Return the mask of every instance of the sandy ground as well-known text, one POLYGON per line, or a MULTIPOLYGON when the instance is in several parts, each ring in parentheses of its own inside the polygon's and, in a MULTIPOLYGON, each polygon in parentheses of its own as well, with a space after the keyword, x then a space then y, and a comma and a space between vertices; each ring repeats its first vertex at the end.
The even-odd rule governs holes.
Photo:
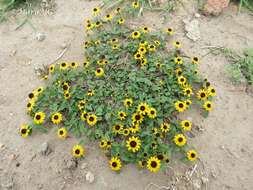
MULTIPOLYGON (((154 190, 159 188, 154 186, 148 186, 150 182, 171 187, 173 183, 177 189, 244 190, 253 190, 253 147, 251 146, 253 137, 253 99, 252 94, 247 94, 243 85, 233 86, 225 74, 224 67, 227 62, 222 56, 209 55, 204 57, 200 66, 201 71, 217 89, 218 95, 215 102, 216 108, 206 120, 200 117, 198 113, 192 114, 188 113, 195 124, 194 136, 191 140, 196 146, 201 156, 201 161, 194 165, 186 165, 180 162, 172 162, 166 172, 155 174, 139 170, 134 166, 125 166, 120 174, 116 174, 110 171, 107 164, 107 160, 99 150, 95 143, 86 144, 87 153, 85 158, 79 162, 77 168, 72 167, 70 149, 78 140, 74 138, 70 138, 63 142, 57 139, 53 130, 48 134, 42 134, 35 132, 31 138, 23 139, 18 135, 17 130, 20 124, 29 123, 30 119, 26 116, 25 109, 27 95, 30 91, 43 83, 36 76, 34 69, 50 63, 62 52, 64 44, 71 44, 61 60, 73 60, 82 61, 83 57, 81 47, 83 39, 82 21, 90 16, 90 9, 99 3, 95 1, 89 2, 77 0, 68 1, 56 0, 57 6, 54 14, 49 16, 37 15, 32 17, 32 22, 36 28, 35 32, 28 24, 16 31, 17 24, 12 17, 10 21, 0 25, 0 82, 0 189, 33 190, 39 189, 52 190, 61 189, 84 190, 124 190, 133 189, 138 190, 145 189, 154 190), (39 152, 43 142, 48 142, 52 152, 47 156, 42 156, 39 152), (95 180, 91 185, 84 179, 88 170, 95 175, 95 180), (44 41, 39 41, 34 38, 39 31, 47 36, 44 41), (195 168, 189 181, 186 177, 191 175, 186 171, 190 171, 195 168), (203 130, 196 130, 197 126, 203 130)), ((163 26, 159 17, 155 19, 153 14, 146 14, 142 21, 155 29, 173 25, 177 32, 176 37, 183 42, 184 49, 187 54, 203 56, 208 52, 204 47, 209 45, 230 47, 239 50, 253 45, 253 17, 243 11, 238 17, 232 5, 221 17, 213 18, 201 16, 198 20, 200 24, 201 40, 194 42, 185 37, 182 20, 193 16, 196 12, 196 4, 186 3, 185 8, 181 8, 171 15, 167 22, 163 26)))

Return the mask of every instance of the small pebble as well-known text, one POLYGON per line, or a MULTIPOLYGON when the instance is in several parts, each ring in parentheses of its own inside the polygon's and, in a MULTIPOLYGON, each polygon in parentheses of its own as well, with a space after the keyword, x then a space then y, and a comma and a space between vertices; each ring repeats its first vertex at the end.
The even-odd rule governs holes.
POLYGON ((81 169, 86 169, 88 164, 87 163, 83 163, 81 166, 81 169))
POLYGON ((86 181, 90 182, 88 183, 93 183, 95 179, 94 173, 93 175, 90 171, 88 173, 87 171, 86 177, 86 181))
POLYGON ((44 142, 41 146, 39 151, 41 155, 42 154, 43 156, 47 156, 52 152, 51 148, 50 148, 48 143, 46 142, 44 142))
POLYGON ((41 41, 45 40, 46 36, 45 34, 41 33, 37 33, 36 35, 36 39, 39 41, 41 41))

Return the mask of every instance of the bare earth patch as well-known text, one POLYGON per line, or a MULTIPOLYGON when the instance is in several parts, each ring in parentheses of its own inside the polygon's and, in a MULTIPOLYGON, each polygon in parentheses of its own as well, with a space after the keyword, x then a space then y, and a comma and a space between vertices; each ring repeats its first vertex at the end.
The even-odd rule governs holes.
POLYGON ((183 42, 183 49, 190 55, 203 56, 200 68, 204 74, 216 88, 218 93, 215 103, 216 107, 208 119, 204 119, 196 113, 190 116, 195 124, 191 140, 200 153, 201 161, 192 165, 186 165, 181 162, 173 162, 167 170, 154 175, 146 171, 140 171, 131 165, 126 166, 120 174, 112 173, 108 167, 107 160, 99 149, 96 143, 89 143, 86 147, 87 155, 81 162, 75 163, 72 159, 70 153, 71 148, 78 140, 70 138, 62 142, 56 138, 55 131, 51 130, 49 134, 41 134, 37 131, 29 138, 24 140, 17 133, 20 124, 29 122, 25 112, 26 98, 28 93, 39 85, 44 83, 37 78, 34 70, 45 64, 49 64, 53 61, 68 47, 60 60, 70 60, 83 61, 81 46, 83 39, 83 20, 91 16, 90 10, 100 2, 79 1, 77 0, 69 1, 56 0, 57 6, 54 14, 47 16, 33 15, 31 22, 35 25, 36 31, 27 24, 15 31, 17 25, 14 19, 0 25, 1 38, 0 63, 0 183, 0 189, 28 190, 38 189, 53 190, 57 189, 90 190, 126 190, 130 189, 141 190, 153 190, 177 187, 177 189, 207 189, 213 190, 220 189, 249 190, 253 189, 253 166, 252 162, 253 154, 252 140, 253 136, 253 107, 253 99, 251 94, 246 94, 244 85, 234 86, 225 75, 224 66, 229 63, 221 56, 206 55, 207 51, 206 46, 224 46, 233 48, 238 50, 251 47, 253 43, 253 17, 243 11, 238 17, 229 7, 220 17, 212 18, 202 16, 198 18, 201 39, 195 42, 189 39, 185 35, 183 19, 192 17, 197 11, 195 1, 186 1, 185 7, 170 15, 171 17, 162 24, 162 18, 153 13, 145 14, 141 22, 153 28, 160 29, 171 26, 177 31, 176 38, 183 42), (35 38, 38 33, 45 34, 45 39, 39 41, 35 38), (45 145, 47 141, 50 152, 45 145), (199 136, 196 140, 193 136, 199 136))

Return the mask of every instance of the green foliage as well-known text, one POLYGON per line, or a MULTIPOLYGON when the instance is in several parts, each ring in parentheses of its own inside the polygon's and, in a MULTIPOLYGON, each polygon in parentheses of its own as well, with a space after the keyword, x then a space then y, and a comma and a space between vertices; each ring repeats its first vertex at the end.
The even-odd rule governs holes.
POLYGON ((238 13, 240 13, 241 9, 242 6, 243 8, 243 6, 250 10, 252 13, 253 11, 253 1, 251 0, 240 0, 238 13))

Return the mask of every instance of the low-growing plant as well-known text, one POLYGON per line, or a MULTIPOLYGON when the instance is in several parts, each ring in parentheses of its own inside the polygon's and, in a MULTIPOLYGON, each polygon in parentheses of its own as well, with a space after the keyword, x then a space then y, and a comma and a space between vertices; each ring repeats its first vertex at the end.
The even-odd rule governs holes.
POLYGON ((240 13, 242 7, 246 7, 248 9, 252 12, 253 12, 253 1, 251 0, 240 0, 239 5, 238 13, 240 13))
POLYGON ((253 83, 253 48, 246 49, 243 54, 244 55, 241 55, 234 50, 228 48, 222 47, 213 47, 215 48, 211 48, 211 52, 217 54, 222 54, 226 57, 229 62, 230 63, 225 66, 225 70, 227 74, 234 83, 247 82, 247 84, 252 85, 253 83))
MULTIPOLYGON (((73 61, 50 65, 48 69, 48 75, 43 76, 48 81, 47 86, 37 88, 28 95, 29 99, 27 106, 28 114, 35 121, 31 124, 21 126, 20 133, 23 137, 27 137, 35 129, 46 131, 51 127, 56 129, 59 138, 66 139, 70 133, 78 137, 87 137, 91 140, 97 140, 100 147, 110 159, 109 164, 112 170, 119 171, 125 163, 133 163, 142 168, 146 168, 152 172, 156 172, 163 167, 174 157, 184 160, 195 161, 198 157, 197 151, 188 143, 187 135, 195 125, 189 119, 178 119, 179 113, 190 110, 193 104, 199 105, 205 117, 213 108, 212 98, 216 95, 216 91, 206 79, 202 79, 198 72, 199 57, 190 58, 183 55, 180 42, 172 39, 174 31, 170 26, 161 32, 156 32, 147 26, 143 26, 132 29, 127 25, 127 18, 131 15, 137 15, 141 5, 135 1, 125 9, 118 7, 112 12, 103 14, 98 6, 92 10, 94 18, 85 22, 86 40, 83 45, 84 49, 85 59, 81 64, 73 61), (169 49, 167 42, 173 45, 169 49)), ((84 143, 86 141, 82 140, 72 148, 72 155, 77 158, 83 157, 85 153, 84 143)))

